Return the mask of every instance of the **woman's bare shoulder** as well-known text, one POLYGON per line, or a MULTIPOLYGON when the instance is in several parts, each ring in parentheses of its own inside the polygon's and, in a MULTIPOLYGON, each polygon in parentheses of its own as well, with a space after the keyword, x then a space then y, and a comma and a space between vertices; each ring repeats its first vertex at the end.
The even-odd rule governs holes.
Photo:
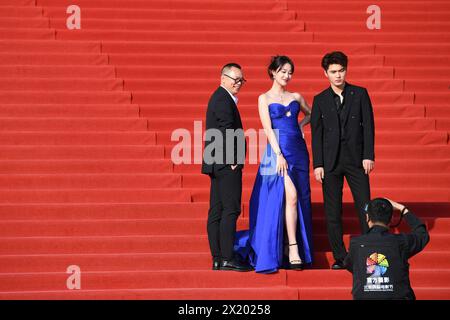
POLYGON ((258 96, 258 101, 261 105, 261 103, 263 104, 267 104, 268 99, 267 94, 267 92, 263 93, 258 96))
POLYGON ((303 99, 302 95, 298 92, 294 92, 293 91, 292 96, 295 100, 300 101, 303 99))

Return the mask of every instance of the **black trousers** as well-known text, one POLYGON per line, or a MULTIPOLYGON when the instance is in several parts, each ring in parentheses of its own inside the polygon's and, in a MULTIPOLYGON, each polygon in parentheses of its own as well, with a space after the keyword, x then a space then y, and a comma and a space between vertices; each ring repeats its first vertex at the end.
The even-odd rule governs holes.
POLYGON ((343 185, 345 177, 351 190, 359 220, 361 233, 366 233, 368 229, 364 207, 370 200, 370 193, 369 176, 365 174, 361 161, 360 166, 357 166, 349 160, 345 145, 343 145, 338 156, 338 162, 333 171, 325 172, 323 184, 323 189, 324 205, 328 236, 333 255, 336 260, 342 260, 346 257, 347 253, 343 240, 342 205, 343 185))
POLYGON ((230 164, 227 166, 210 174, 211 183, 210 198, 210 208, 208 213, 207 230, 209 243, 212 257, 218 259, 229 260, 233 258, 233 251, 236 229, 236 222, 241 212, 242 176, 242 170, 240 165, 232 171, 230 164))

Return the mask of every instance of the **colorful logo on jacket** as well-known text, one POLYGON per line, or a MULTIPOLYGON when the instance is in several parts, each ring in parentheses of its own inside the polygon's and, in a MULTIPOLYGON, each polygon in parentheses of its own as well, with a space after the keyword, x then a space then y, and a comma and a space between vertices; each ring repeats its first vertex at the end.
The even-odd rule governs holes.
POLYGON ((371 274, 370 278, 375 277, 379 277, 385 274, 389 266, 388 260, 385 258, 387 257, 382 254, 378 253, 373 253, 367 258, 366 262, 367 268, 367 274, 371 274))

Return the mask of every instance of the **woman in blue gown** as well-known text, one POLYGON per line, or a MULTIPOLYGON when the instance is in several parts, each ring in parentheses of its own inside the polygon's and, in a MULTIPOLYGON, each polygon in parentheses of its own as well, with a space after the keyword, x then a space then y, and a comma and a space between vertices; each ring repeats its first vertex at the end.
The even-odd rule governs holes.
POLYGON ((309 169, 309 155, 304 139, 303 128, 310 120, 310 109, 301 94, 288 92, 286 87, 291 78, 294 71, 294 64, 287 56, 275 56, 268 68, 268 73, 273 82, 272 89, 259 96, 258 103, 259 113, 262 124, 268 139, 268 144, 257 173, 249 205, 250 214, 250 229, 236 232, 235 251, 242 258, 248 261, 254 267, 256 272, 265 273, 275 272, 280 268, 302 270, 304 266, 312 264, 313 253, 312 244, 312 230, 309 169), (298 119, 300 111, 306 114, 299 124, 298 119))

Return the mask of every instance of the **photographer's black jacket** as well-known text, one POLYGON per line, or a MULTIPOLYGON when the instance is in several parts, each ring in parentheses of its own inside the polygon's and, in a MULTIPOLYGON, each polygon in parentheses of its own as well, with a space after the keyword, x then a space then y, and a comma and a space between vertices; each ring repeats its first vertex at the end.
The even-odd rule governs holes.
POLYGON ((414 300, 415 296, 410 284, 409 275, 409 266, 408 259, 422 250, 429 241, 429 235, 423 222, 412 213, 409 212, 404 215, 404 219, 412 229, 412 233, 390 234, 388 228, 377 226, 372 227, 367 234, 359 236, 351 237, 349 252, 344 262, 348 270, 353 273, 353 288, 352 293, 354 299, 410 299, 414 300))

